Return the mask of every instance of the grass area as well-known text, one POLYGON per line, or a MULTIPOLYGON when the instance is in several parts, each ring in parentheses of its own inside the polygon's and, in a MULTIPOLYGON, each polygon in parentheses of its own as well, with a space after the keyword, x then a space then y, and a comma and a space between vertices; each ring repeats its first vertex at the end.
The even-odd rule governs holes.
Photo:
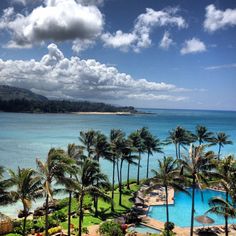
MULTIPOLYGON (((131 183, 133 184, 130 184, 130 190, 127 189, 125 185, 124 186, 122 197, 122 206, 119 205, 119 192, 117 187, 114 193, 114 212, 111 212, 111 203, 106 202, 101 199, 99 199, 98 204, 98 217, 94 217, 93 201, 91 197, 89 196, 85 196, 84 202, 84 206, 85 208, 91 206, 91 210, 90 211, 86 210, 84 214, 83 225, 83 227, 87 227, 91 225, 98 224, 99 224, 103 221, 110 218, 111 219, 120 215, 127 212, 132 206, 134 204, 129 200, 132 196, 132 193, 138 190, 139 186, 135 183, 131 183)), ((61 204, 65 206, 60 211, 67 215, 68 207, 68 198, 64 198, 66 199, 61 200, 61 204)), ((78 205, 77 201, 73 197, 72 202, 72 212, 77 212, 78 210, 78 205)), ((71 218, 71 222, 76 228, 78 225, 79 217, 78 219, 77 215, 75 218, 71 218)), ((65 222, 61 222, 60 225, 61 226, 65 229, 67 229, 68 224, 66 220, 65 222)), ((18 234, 10 233, 12 234, 7 234, 7 236, 19 236, 19 234, 18 234)), ((111 192, 109 194, 111 197, 111 192)))

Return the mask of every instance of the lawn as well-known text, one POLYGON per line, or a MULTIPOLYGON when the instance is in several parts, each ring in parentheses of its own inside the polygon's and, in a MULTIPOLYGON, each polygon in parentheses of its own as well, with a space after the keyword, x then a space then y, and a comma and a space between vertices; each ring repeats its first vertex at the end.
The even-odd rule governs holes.
MULTIPOLYGON (((123 190, 122 199, 122 206, 119 205, 119 193, 118 188, 116 188, 114 196, 114 212, 111 212, 111 204, 103 201, 102 199, 99 199, 98 204, 98 217, 94 217, 93 205, 93 201, 91 197, 87 196, 85 197, 84 202, 84 206, 92 206, 92 210, 88 211, 89 210, 85 211, 84 216, 83 223, 83 227, 87 227, 91 225, 98 224, 99 224, 107 219, 111 219, 120 215, 126 212, 132 207, 133 203, 128 200, 132 197, 132 193, 138 190, 139 186, 135 183, 131 183, 133 184, 130 184, 130 190, 126 189, 126 186, 123 190)), ((61 200, 62 205, 66 206, 64 207, 60 210, 60 211, 67 215, 68 207, 68 198, 64 198, 66 199, 61 200)), ((78 208, 77 200, 73 198, 72 201, 72 211, 73 211, 77 212, 78 208)), ((71 218, 71 222, 76 228, 78 225, 78 218, 77 216, 73 218, 71 218)), ((65 229, 67 229, 68 224, 66 220, 65 222, 61 222, 60 225, 65 229)), ((7 236, 17 236, 20 234, 16 234, 10 233, 12 234, 7 234, 7 236)), ((111 192, 108 194, 111 195, 111 192)))

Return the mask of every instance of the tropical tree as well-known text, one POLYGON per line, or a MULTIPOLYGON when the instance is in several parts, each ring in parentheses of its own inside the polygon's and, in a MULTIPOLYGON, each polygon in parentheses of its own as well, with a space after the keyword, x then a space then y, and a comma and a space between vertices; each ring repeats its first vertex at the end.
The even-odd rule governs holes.
POLYGON ((184 147, 194 141, 194 138, 190 131, 187 130, 182 127, 178 126, 176 128, 169 132, 169 135, 166 140, 166 144, 171 144, 172 142, 175 146, 176 155, 176 159, 180 159, 181 151, 181 147, 184 147))
MULTIPOLYGON (((74 144, 68 144, 66 153, 67 157, 73 160, 74 160, 75 163, 80 160, 83 155, 83 150, 73 143, 74 144)), ((71 225, 71 211, 72 197, 72 193, 73 192, 69 191, 68 210, 68 236, 70 236, 71 232, 70 233, 71 225)), ((76 171, 77 166, 75 164, 72 169, 76 171)), ((70 173, 70 178, 72 178, 72 173, 70 173)))
POLYGON ((233 143, 230 139, 229 141, 230 136, 223 132, 220 132, 216 134, 216 137, 213 137, 211 141, 211 145, 218 145, 218 159, 220 158, 221 150, 225 145, 232 145, 233 143))
MULTIPOLYGON (((118 163, 117 161, 120 155, 122 140, 123 140, 125 135, 121 130, 117 129, 112 129, 110 132, 110 145, 111 155, 112 169, 112 200, 114 199, 114 194, 115 176, 115 168, 118 163)), ((113 212, 114 210, 114 206, 112 201, 111 209, 113 212)), ((119 175, 119 171, 117 171, 117 176, 119 175)), ((118 177, 118 181, 119 183, 119 179, 118 177)))
POLYGON ((110 158, 111 153, 110 150, 110 146, 107 140, 107 137, 103 134, 99 132, 97 132, 95 136, 94 144, 94 148, 93 153, 94 154, 93 159, 98 161, 99 163, 100 158, 102 158, 106 159, 108 157, 109 160, 110 158))
POLYGON ((147 152, 147 163, 146 178, 150 177, 149 176, 149 163, 150 155, 153 155, 154 152, 161 153, 163 153, 161 145, 160 139, 159 139, 154 136, 149 132, 144 139, 144 145, 147 152))
POLYGON ((6 205, 12 202, 12 200, 10 196, 8 191, 9 185, 9 181, 4 179, 3 180, 4 171, 5 171, 3 166, 0 166, 0 205, 6 205))
POLYGON ((101 186, 109 186, 107 176, 101 173, 99 163, 95 161, 90 158, 86 158, 78 167, 78 172, 74 172, 73 174, 73 178, 69 179, 66 185, 67 189, 69 189, 74 192, 79 203, 79 220, 78 231, 79 231, 78 235, 81 236, 82 234, 83 211, 83 206, 85 194, 86 195, 94 196, 95 195, 102 198, 107 201, 111 200, 109 196, 105 194, 101 186), (99 183, 99 187, 95 186, 95 183, 99 183))
POLYGON ((81 147, 85 149, 87 153, 88 157, 92 157, 91 156, 93 152, 93 146, 95 142, 95 139, 97 132, 93 130, 90 130, 86 131, 80 131, 80 135, 79 140, 81 143, 82 144, 81 147))
POLYGON ((225 200, 219 197, 214 197, 209 200, 209 205, 212 207, 205 213, 211 212, 217 215, 219 215, 225 217, 225 235, 227 236, 229 235, 228 224, 228 218, 236 218, 236 210, 233 204, 231 203, 227 200, 225 200))
POLYGON ((217 161, 217 163, 216 168, 218 176, 217 177, 216 182, 222 186, 224 190, 226 195, 225 200, 221 202, 219 198, 215 198, 211 199, 210 204, 211 202, 212 208, 209 210, 217 214, 220 214, 220 212, 224 212, 223 217, 224 215, 225 221, 225 228, 226 236, 228 236, 228 221, 229 213, 232 212, 230 205, 229 198, 230 194, 231 195, 233 200, 235 199, 235 186, 236 166, 236 161, 234 157, 235 156, 230 155, 228 157, 227 155, 224 159, 217 161))
POLYGON ((199 143, 199 145, 203 144, 203 142, 210 142, 212 141, 213 133, 208 131, 207 127, 201 125, 197 125, 196 128, 195 134, 194 135, 196 139, 199 143))
POLYGON ((191 221, 190 236, 193 236, 194 219, 195 205, 195 192, 196 188, 200 188, 201 189, 205 187, 208 183, 208 177, 214 173, 211 171, 215 166, 214 164, 215 156, 213 152, 210 152, 204 153, 204 147, 203 145, 195 147, 196 146, 191 145, 189 151, 189 156, 187 157, 184 156, 184 159, 180 159, 179 161, 181 168, 181 176, 185 177, 185 179, 189 181, 192 188, 192 198, 191 217, 191 221))
POLYGON ((139 186, 140 182, 140 170, 141 154, 144 153, 145 149, 143 137, 145 136, 146 132, 143 127, 142 129, 138 130, 135 131, 130 134, 128 138, 132 141, 132 146, 137 150, 138 154, 138 160, 137 177, 137 183, 139 186))
POLYGON ((48 236, 48 207, 49 199, 53 200, 53 183, 59 182, 63 183, 66 173, 70 173, 74 170, 71 168, 71 164, 73 164, 73 160, 67 156, 63 149, 55 149, 53 148, 49 150, 47 158, 45 163, 43 162, 38 159, 36 159, 37 167, 38 165, 39 173, 41 178, 44 194, 46 198, 45 206, 46 210, 45 215, 45 235, 48 236))
POLYGON ((11 187, 13 187, 10 193, 11 198, 12 202, 16 202, 20 200, 21 201, 23 205, 23 209, 22 214, 24 218, 23 223, 23 235, 25 236, 26 234, 26 221, 29 214, 30 209, 32 205, 32 201, 42 196, 42 191, 40 178, 33 169, 28 168, 26 169, 20 169, 19 166, 17 171, 9 170, 10 177, 9 182, 11 187))
MULTIPOLYGON (((169 208, 168 197, 169 199, 168 191, 168 187, 171 187, 180 191, 182 191, 188 193, 184 188, 182 181, 179 176, 180 171, 177 164, 177 159, 175 160, 171 157, 164 157, 164 159, 162 160, 158 160, 158 169, 156 170, 152 170, 154 177, 150 178, 148 181, 153 183, 151 187, 148 188, 147 192, 149 192, 154 189, 158 187, 164 187, 165 191, 166 212, 166 224, 168 225, 170 221, 169 220, 169 208)), ((167 226, 167 236, 169 236, 169 230, 167 226)))

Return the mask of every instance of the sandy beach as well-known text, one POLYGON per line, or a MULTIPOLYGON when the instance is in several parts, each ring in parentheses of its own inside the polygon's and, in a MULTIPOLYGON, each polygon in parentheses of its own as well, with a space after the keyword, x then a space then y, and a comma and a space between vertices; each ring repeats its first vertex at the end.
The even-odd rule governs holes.
POLYGON ((130 112, 73 112, 70 114, 83 115, 132 115, 132 113, 130 112))

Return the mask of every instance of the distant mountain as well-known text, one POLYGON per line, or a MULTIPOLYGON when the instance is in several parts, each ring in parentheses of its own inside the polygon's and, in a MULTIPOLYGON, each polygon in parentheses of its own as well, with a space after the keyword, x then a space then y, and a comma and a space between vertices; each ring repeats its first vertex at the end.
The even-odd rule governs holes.
POLYGON ((50 100, 45 97, 41 95, 36 94, 26 89, 18 88, 4 85, 0 85, 0 111, 11 112, 16 112, 39 113, 58 113, 81 112, 121 112, 136 113, 137 111, 131 106, 127 106, 123 107, 119 106, 114 106, 109 104, 93 102, 85 101, 78 101, 56 100, 50 100))
POLYGON ((15 100, 17 99, 21 100, 36 101, 46 101, 49 100, 45 97, 32 92, 29 90, 21 88, 13 87, 5 85, 0 85, 0 100, 5 101, 15 100))

